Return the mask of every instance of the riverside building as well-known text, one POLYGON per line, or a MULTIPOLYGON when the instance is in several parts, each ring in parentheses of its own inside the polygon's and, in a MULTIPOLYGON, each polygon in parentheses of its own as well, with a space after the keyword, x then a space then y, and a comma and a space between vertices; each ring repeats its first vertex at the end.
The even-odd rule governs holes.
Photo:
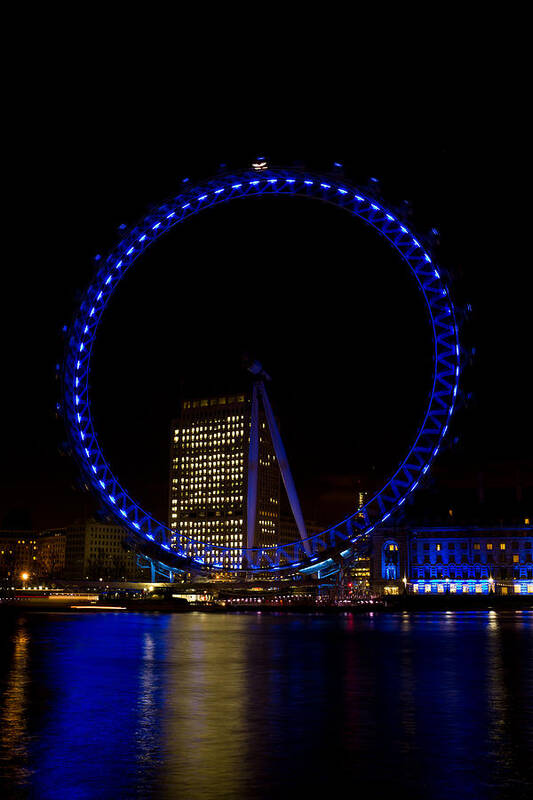
POLYGON ((65 564, 64 577, 68 579, 85 580, 133 580, 142 578, 142 572, 137 565, 137 555, 125 546, 126 530, 119 525, 88 519, 87 520, 64 528, 65 544, 65 564))
POLYGON ((38 573, 38 546, 36 533, 27 531, 16 531, 6 530, 0 532, 0 579, 12 582, 20 578, 21 573, 28 575, 28 579, 38 573))
POLYGON ((533 527, 526 525, 505 527, 450 526, 414 527, 410 529, 381 529, 373 535, 371 546, 371 590, 379 594, 397 594, 405 591, 421 595, 450 593, 460 595, 474 594, 533 595, 533 527))

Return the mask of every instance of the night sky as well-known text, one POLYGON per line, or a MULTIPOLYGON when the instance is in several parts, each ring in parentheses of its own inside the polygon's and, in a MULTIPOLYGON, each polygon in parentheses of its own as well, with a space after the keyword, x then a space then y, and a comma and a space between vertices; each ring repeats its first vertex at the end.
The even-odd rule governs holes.
MULTIPOLYGON (((435 259, 452 274, 451 289, 457 304, 473 306, 462 342, 477 352, 463 379, 469 402, 454 418, 449 442, 459 440, 439 458, 431 483, 431 498, 453 487, 477 487, 481 470, 496 489, 522 483, 528 493, 533 482, 531 407, 531 260, 519 234, 509 183, 519 142, 508 127, 503 131, 477 112, 467 116, 457 108, 433 108, 424 125, 402 112, 371 115, 363 126, 354 113, 329 107, 327 116, 312 124, 300 115, 282 124, 262 123, 259 114, 210 114, 208 97, 178 113, 171 104, 137 109, 127 122, 111 112, 113 99, 88 88, 72 97, 62 86, 49 96, 40 91, 14 127, 19 178, 12 202, 16 230, 14 255, 3 262, 7 286, 3 308, 5 358, 3 370, 4 422, 0 523, 56 527, 96 508, 91 498, 76 488, 76 466, 58 452, 65 433, 53 415, 58 391, 54 366, 62 357, 61 327, 69 321, 99 252, 104 255, 119 237, 118 225, 135 223, 147 209, 180 192, 183 178, 210 177, 222 162, 237 170, 261 154, 274 164, 301 164, 328 172, 335 160, 344 163, 346 179, 364 186, 372 175, 380 178, 383 202, 393 206, 410 199, 412 230, 423 233, 437 226, 441 243, 435 259)), ((139 500, 160 516, 166 513, 169 426, 183 396, 236 391, 248 385, 240 362, 244 351, 258 356, 274 379, 269 389, 307 517, 330 523, 350 507, 357 489, 377 486, 399 463, 412 439, 425 402, 431 375, 430 340, 422 300, 406 267, 378 235, 347 214, 317 202, 280 198, 242 200, 204 213, 177 228, 147 252, 123 282, 104 315, 93 359, 93 412, 104 450, 117 475, 139 500)))

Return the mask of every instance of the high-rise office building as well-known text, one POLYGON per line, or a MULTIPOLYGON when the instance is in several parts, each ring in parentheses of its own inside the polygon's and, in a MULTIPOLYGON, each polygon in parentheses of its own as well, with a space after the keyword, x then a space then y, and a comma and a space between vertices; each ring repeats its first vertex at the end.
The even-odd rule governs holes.
MULTIPOLYGON (((181 416, 172 425, 169 504, 169 526, 173 532, 172 546, 187 549, 187 540, 192 539, 199 543, 194 554, 205 559, 206 564, 217 562, 229 568, 242 566, 243 550, 247 544, 247 476, 251 405, 249 394, 240 394, 182 401, 181 416), (205 547, 207 543, 234 548, 232 552, 223 559, 205 547)), ((255 546, 276 546, 279 541, 280 476, 266 422, 261 411, 259 421, 259 460, 256 527, 254 541, 255 546)))

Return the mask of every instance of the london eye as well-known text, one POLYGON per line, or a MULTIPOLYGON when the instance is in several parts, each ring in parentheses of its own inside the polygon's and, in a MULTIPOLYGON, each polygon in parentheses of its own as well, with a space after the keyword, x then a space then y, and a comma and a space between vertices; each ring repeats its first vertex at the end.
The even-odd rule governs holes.
MULTIPOLYGON (((219 571, 296 574, 324 574, 349 561, 377 527, 392 519, 426 476, 446 436, 458 395, 461 353, 456 315, 450 292, 428 246, 409 230, 401 214, 384 206, 371 192, 357 188, 337 175, 312 173, 304 170, 269 166, 259 161, 252 168, 213 178, 191 187, 149 213, 136 225, 123 231, 122 239, 97 266, 94 276, 85 291, 68 330, 62 373, 62 410, 72 451, 80 466, 87 487, 94 492, 110 516, 128 530, 130 542, 146 559, 170 569, 192 572, 219 571), (90 384, 92 350, 107 303, 125 275, 154 242, 187 219, 207 209, 241 199, 270 195, 312 199, 341 208, 383 237, 408 266, 423 296, 433 354, 432 389, 415 437, 395 472, 366 502, 336 524, 310 537, 299 523, 300 538, 294 542, 265 546, 256 545, 249 528, 246 547, 238 546, 239 557, 235 558, 235 547, 225 543, 200 541, 172 528, 141 507, 114 474, 100 446, 91 411, 90 384)), ((253 403, 261 399, 268 417, 270 407, 262 379, 254 382, 253 403)), ((299 506, 283 474, 292 509, 298 524, 299 506)), ((250 451, 253 447, 253 423, 250 433, 250 451)))

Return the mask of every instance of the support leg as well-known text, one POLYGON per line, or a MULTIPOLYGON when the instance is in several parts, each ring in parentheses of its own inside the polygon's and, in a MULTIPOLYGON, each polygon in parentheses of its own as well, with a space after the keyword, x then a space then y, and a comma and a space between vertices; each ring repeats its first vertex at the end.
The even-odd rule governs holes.
POLYGON ((261 396, 274 449, 293 515, 296 522, 305 552, 309 556, 311 553, 309 544, 307 540, 307 535, 305 525, 295 485, 292 476, 283 444, 268 397, 263 381, 260 381, 258 386, 261 396))

